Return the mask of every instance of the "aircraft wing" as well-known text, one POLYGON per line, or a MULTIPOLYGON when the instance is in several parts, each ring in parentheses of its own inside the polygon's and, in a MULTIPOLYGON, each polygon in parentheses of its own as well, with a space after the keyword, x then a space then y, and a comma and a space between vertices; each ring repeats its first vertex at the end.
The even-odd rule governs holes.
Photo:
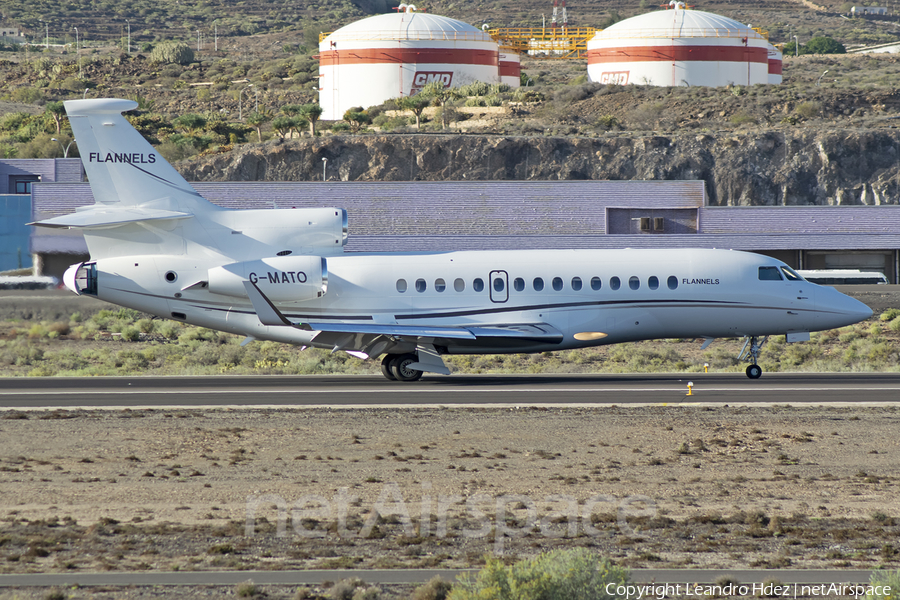
POLYGON ((352 333, 375 334, 399 337, 449 338, 454 339, 512 338, 540 342, 557 343, 562 341, 563 337, 562 333, 548 324, 502 324, 486 326, 477 326, 467 325, 444 327, 407 325, 310 322, 302 325, 303 329, 332 333, 352 333))
POLYGON ((318 331, 323 338, 330 338, 339 333, 345 338, 347 334, 370 335, 380 335, 401 338, 436 338, 470 340, 483 339, 514 339, 524 341, 548 343, 560 343, 563 339, 563 334, 557 329, 544 323, 438 326, 361 323, 328 322, 316 321, 302 323, 290 321, 259 289, 253 282, 245 281, 244 286, 261 323, 270 326, 289 326, 311 331, 318 331))

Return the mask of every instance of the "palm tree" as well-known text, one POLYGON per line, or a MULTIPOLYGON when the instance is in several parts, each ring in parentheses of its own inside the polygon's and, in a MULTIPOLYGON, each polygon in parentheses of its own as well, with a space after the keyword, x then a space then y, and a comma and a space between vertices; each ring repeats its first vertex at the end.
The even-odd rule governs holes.
POLYGON ((263 110, 254 112, 247 116, 247 122, 248 125, 255 128, 258 136, 258 141, 261 142, 261 126, 274 118, 270 110, 264 109, 263 110))
POLYGON ((310 103, 302 106, 299 114, 299 118, 308 122, 310 127, 310 132, 312 137, 316 137, 316 123, 320 117, 324 109, 317 103, 310 103))
POLYGON ((420 125, 420 118, 425 109, 431 104, 431 98, 421 94, 419 94, 412 96, 407 96, 399 98, 398 105, 401 109, 411 111, 414 115, 416 119, 416 128, 419 129, 420 125))

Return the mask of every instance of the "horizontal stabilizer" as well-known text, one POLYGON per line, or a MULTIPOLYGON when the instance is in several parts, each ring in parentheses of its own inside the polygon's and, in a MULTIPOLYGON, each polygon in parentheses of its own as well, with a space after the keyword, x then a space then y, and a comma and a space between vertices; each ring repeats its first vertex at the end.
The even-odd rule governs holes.
POLYGON ((94 205, 90 209, 75 212, 71 214, 31 223, 29 225, 53 228, 104 228, 113 227, 129 223, 158 220, 183 219, 193 217, 191 213, 154 209, 132 206, 127 207, 94 205))

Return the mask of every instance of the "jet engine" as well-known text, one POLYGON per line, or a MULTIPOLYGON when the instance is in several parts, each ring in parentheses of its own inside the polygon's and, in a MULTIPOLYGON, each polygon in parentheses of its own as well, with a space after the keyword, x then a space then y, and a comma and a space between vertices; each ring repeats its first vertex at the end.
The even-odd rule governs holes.
POLYGON ((240 297, 247 297, 244 282, 249 281, 255 284, 267 298, 275 302, 299 302, 319 298, 327 292, 327 266, 325 257, 313 256, 282 256, 229 264, 208 270, 208 291, 215 294, 240 297))

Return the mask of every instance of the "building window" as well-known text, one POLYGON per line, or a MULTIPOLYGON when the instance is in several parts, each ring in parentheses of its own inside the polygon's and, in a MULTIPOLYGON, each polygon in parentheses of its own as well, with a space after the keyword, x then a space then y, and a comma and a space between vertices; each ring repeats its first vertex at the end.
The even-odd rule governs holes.
POLYGON ((665 219, 661 217, 655 217, 653 220, 653 230, 656 232, 664 232, 664 227, 665 219))
POLYGON ((640 231, 645 232, 650 232, 650 217, 642 217, 639 219, 640 223, 640 231))
POLYGON ((32 190, 32 183, 41 181, 40 175, 16 175, 9 177, 9 185, 8 189, 13 190, 15 194, 31 194, 32 190))

